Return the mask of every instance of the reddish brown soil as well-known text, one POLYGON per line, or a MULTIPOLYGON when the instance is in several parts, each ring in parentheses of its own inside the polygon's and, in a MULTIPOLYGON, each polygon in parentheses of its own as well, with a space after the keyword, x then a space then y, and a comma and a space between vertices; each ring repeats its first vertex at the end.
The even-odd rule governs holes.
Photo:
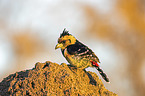
POLYGON ((28 95, 31 96, 75 96, 117 96, 116 94, 107 90, 104 86, 102 82, 96 74, 92 72, 86 72, 83 70, 68 66, 66 64, 62 63, 61 65, 47 61, 46 63, 36 63, 35 68, 29 70, 18 72, 17 72, 14 74, 9 75, 8 77, 4 78, 2 82, 0 82, 0 96, 24 96, 28 95))

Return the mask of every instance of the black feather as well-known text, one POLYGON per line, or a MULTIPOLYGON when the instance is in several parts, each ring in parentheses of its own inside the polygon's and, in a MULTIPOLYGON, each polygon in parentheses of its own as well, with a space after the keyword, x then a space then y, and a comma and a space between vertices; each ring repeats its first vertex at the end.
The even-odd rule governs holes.
POLYGON ((88 47, 83 44, 77 40, 75 44, 68 46, 67 49, 68 53, 72 55, 78 55, 87 51, 88 50, 88 52, 84 54, 83 54, 80 56, 84 55, 88 55, 93 53, 92 50, 88 49, 88 47))
POLYGON ((77 40, 76 39, 76 43, 71 45, 67 46, 67 50, 70 55, 74 55, 83 57, 87 58, 91 58, 91 59, 95 60, 100 63, 99 59, 98 58, 91 49, 90 49, 85 45, 77 40))
POLYGON ((99 72, 103 79, 107 82, 109 82, 109 78, 107 76, 100 67, 96 67, 96 68, 99 72))
POLYGON ((67 28, 64 28, 63 32, 60 36, 60 38, 66 35, 72 35, 67 32, 70 32, 65 29, 67 28))

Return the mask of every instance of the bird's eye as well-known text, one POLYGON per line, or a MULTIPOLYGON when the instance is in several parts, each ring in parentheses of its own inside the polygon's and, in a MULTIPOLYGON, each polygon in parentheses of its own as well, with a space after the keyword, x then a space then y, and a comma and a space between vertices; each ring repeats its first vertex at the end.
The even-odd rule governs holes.
POLYGON ((72 42, 70 41, 72 40, 68 39, 70 43, 72 42))
POLYGON ((65 40, 63 41, 61 42, 64 43, 67 41, 65 40))

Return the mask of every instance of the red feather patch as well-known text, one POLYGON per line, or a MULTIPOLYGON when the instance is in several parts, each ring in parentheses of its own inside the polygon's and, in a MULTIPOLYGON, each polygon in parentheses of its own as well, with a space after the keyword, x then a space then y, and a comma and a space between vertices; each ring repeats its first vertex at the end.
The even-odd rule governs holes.
POLYGON ((89 62, 93 63, 91 64, 97 67, 99 67, 99 64, 97 62, 91 61, 89 62))

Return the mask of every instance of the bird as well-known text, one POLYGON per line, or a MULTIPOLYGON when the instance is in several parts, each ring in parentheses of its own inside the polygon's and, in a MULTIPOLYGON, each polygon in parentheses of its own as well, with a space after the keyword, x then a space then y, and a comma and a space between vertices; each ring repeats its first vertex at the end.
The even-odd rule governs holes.
POLYGON ((58 43, 55 47, 55 49, 56 49, 60 48, 63 55, 70 64, 70 65, 80 69, 84 69, 90 67, 95 67, 99 72, 102 77, 106 82, 110 83, 109 80, 108 76, 103 71, 100 67, 99 64, 100 63, 99 59, 91 49, 84 44, 82 43, 78 40, 66 30, 66 29, 65 27, 62 33, 61 33, 59 38, 58 39, 58 43))

